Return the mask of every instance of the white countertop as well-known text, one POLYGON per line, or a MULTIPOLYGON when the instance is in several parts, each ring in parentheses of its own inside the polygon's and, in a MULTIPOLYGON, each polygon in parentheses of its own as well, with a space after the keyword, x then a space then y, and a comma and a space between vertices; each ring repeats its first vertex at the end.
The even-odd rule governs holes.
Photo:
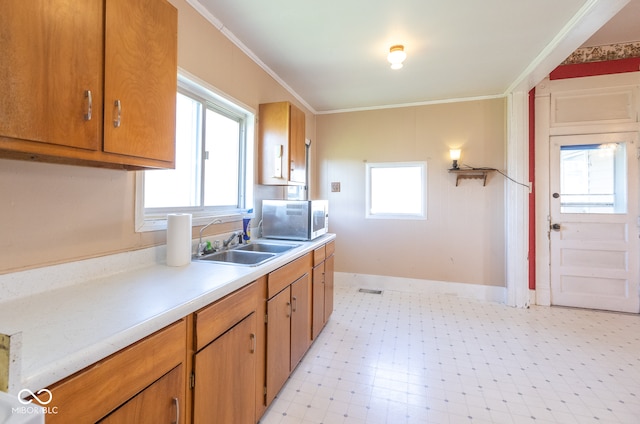
MULTIPOLYGON (((195 261, 183 267, 170 267, 165 265, 163 251, 150 253, 163 260, 145 267, 66 285, 62 283, 47 290, 6 300, 9 285, 1 280, 11 279, 10 284, 20 284, 20 279, 33 278, 28 271, 19 276, 0 276, 0 334, 19 334, 18 373, 10 374, 9 391, 15 394, 25 387, 34 391, 48 386, 188 315, 300 256, 335 238, 332 233, 309 242, 298 242, 301 246, 286 252, 260 266, 252 267, 200 262, 195 261)), ((37 276, 46 275, 46 269, 38 269, 37 276)), ((86 265, 91 266, 92 259, 86 265)))

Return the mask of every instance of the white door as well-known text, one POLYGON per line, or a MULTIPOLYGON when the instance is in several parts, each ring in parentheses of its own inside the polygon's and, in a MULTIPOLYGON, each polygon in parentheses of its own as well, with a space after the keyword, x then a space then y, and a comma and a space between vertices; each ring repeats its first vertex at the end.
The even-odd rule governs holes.
POLYGON ((609 133, 602 134, 551 136, 550 161, 550 210, 551 304, 578 307, 639 313, 640 309, 639 284, 638 183, 638 133, 609 133))

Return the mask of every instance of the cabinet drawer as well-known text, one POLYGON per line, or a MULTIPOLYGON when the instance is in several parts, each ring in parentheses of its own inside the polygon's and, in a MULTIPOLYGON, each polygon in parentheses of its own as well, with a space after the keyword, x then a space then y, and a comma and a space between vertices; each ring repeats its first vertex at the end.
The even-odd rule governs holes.
POLYGON ((283 289, 310 271, 312 267, 313 257, 312 253, 309 253, 268 274, 268 299, 279 293, 283 289))
POLYGON ((81 371, 51 387, 53 403, 49 406, 58 408, 58 414, 47 414, 47 424, 56 423, 75 423, 96 422, 184 361, 186 354, 186 320, 183 319, 81 371))
POLYGON ((194 313, 196 333, 195 338, 196 352, 221 335, 256 309, 258 305, 260 293, 258 285, 254 282, 230 294, 210 305, 194 313))
POLYGON ((331 241, 326 244, 325 247, 326 250, 325 257, 328 257, 334 254, 335 250, 335 241, 331 241))
POLYGON ((318 265, 324 261, 326 256, 327 256, 325 246, 327 245, 323 245, 313 251, 313 265, 314 267, 318 265))

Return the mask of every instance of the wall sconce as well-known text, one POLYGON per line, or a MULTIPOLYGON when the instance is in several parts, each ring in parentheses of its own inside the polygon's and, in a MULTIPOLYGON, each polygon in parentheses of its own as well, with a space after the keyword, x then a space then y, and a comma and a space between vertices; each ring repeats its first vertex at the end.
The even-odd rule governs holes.
POLYGON ((450 158, 452 161, 452 165, 451 169, 459 169, 458 161, 460 158, 461 153, 461 149, 450 149, 449 154, 450 152, 450 158))
POLYGON ((484 167, 485 168, 477 168, 466 166, 464 168, 460 168, 458 162, 461 156, 461 149, 450 149, 449 153, 452 161, 452 167, 447 171, 456 175, 456 186, 458 186, 460 179, 479 179, 483 180, 483 186, 487 185, 486 184, 488 174, 493 171, 497 169, 484 167))
POLYGON ((397 70, 403 67, 403 62, 406 58, 406 54, 404 51, 404 45, 395 45, 390 48, 389 53, 387 57, 388 60, 391 64, 391 69, 397 70))

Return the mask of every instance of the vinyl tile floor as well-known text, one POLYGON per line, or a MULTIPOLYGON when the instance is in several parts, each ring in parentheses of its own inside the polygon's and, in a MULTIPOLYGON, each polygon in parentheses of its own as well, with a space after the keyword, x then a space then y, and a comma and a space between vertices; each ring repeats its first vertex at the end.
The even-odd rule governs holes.
POLYGON ((623 423, 640 424, 640 316, 636 315, 553 307, 512 308, 505 305, 447 295, 428 295, 387 290, 380 294, 360 293, 356 287, 336 286, 334 312, 330 320, 260 421, 264 424, 417 423, 623 423))

